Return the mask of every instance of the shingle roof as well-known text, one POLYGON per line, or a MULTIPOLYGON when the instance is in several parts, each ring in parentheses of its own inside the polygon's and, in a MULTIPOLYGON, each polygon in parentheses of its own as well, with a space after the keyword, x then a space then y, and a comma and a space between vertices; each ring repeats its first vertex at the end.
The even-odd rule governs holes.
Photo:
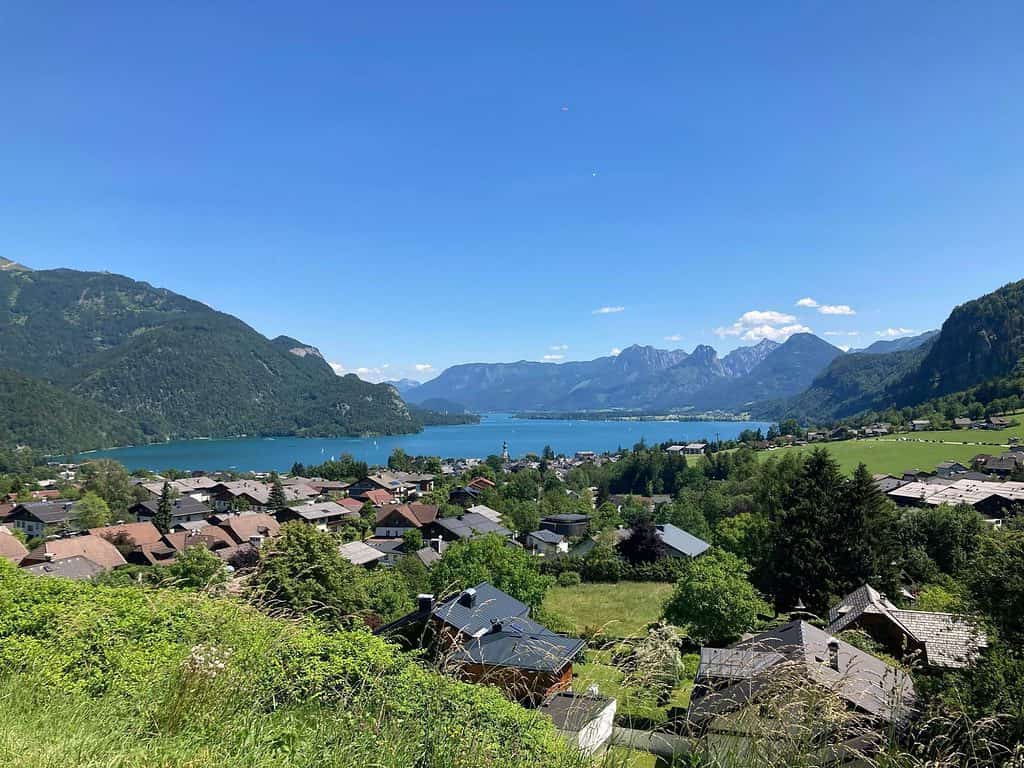
POLYGON ((528 617, 529 607, 487 582, 483 582, 470 590, 466 590, 437 605, 432 612, 433 616, 461 632, 471 636, 481 635, 492 627, 492 622, 510 618, 519 618, 528 617))
POLYGON ((104 570, 101 566, 83 556, 74 556, 50 562, 46 562, 26 567, 25 570, 39 576, 58 577, 82 581, 87 580, 100 573, 104 570))
POLYGON ((304 520, 308 522, 314 522, 342 515, 353 517, 358 517, 358 511, 353 511, 345 506, 333 501, 327 501, 318 503, 290 506, 287 509, 299 516, 304 520))
POLYGON ((541 672, 558 672, 584 648, 583 640, 561 636, 526 617, 516 617, 499 620, 489 628, 485 634, 471 638, 453 650, 447 658, 454 663, 475 663, 490 666, 510 667, 541 672))
POLYGON ((665 523, 656 526, 659 537, 666 546, 689 557, 696 557, 709 549, 710 544, 671 524, 665 523))
MULTIPOLYGON (((205 517, 211 514, 210 508, 205 504, 189 496, 182 496, 173 500, 171 512, 172 525, 175 518, 188 517, 198 515, 205 517)), ((159 499, 152 499, 140 502, 132 508, 138 514, 140 508, 144 509, 152 515, 156 515, 158 511, 159 499)))
POLYGON ((472 506, 465 511, 468 513, 478 514, 500 524, 501 520, 501 513, 485 505, 480 504, 472 506))
POLYGON ((152 544, 159 542, 162 536, 161 532, 150 522, 137 522, 114 525, 89 529, 89 534, 102 537, 112 541, 122 535, 132 541, 135 545, 152 544))
POLYGON ((15 507, 10 516, 22 509, 43 523, 48 524, 62 523, 70 520, 73 515, 73 502, 66 500, 57 500, 53 501, 27 502, 15 507))
POLYGON ((276 519, 269 514, 261 513, 244 512, 237 514, 232 514, 222 521, 218 527, 222 528, 237 544, 248 543, 252 536, 276 537, 280 531, 280 525, 276 519))
POLYGON ((480 535, 493 533, 505 536, 510 536, 512 532, 500 524, 486 517, 477 514, 467 513, 456 517, 438 518, 435 523, 446 531, 460 539, 468 539, 480 535))
POLYGON ((104 538, 92 535, 83 535, 56 539, 45 542, 34 549, 26 556, 25 560, 31 563, 47 560, 47 556, 51 555, 53 560, 59 560, 79 556, 87 558, 103 569, 108 570, 126 564, 125 559, 114 545, 104 538))

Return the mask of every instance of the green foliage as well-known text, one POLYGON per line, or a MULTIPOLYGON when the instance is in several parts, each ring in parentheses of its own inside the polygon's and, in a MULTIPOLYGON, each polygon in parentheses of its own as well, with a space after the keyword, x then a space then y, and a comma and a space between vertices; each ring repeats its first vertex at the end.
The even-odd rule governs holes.
POLYGON ((931 581, 941 574, 953 575, 959 573, 973 561, 986 530, 986 525, 977 512, 969 506, 952 507, 942 506, 937 507, 905 509, 899 519, 897 536, 907 562, 906 568, 912 578, 922 581, 931 581))
POLYGON ((403 550, 407 553, 414 553, 424 547, 424 541, 422 533, 419 529, 412 528, 403 534, 403 550))
POLYGON ((157 509, 152 521, 155 527, 162 533, 169 533, 172 521, 172 490, 169 482, 165 481, 162 487, 161 494, 158 502, 157 509))
POLYGON ((80 500, 76 502, 73 508, 75 528, 80 529, 86 529, 105 526, 111 522, 111 513, 107 503, 94 492, 87 492, 80 500))
POLYGON ((762 569, 768 557, 769 549, 770 523, 765 516, 754 513, 742 513, 731 517, 726 517, 719 521, 715 529, 713 540, 718 547, 735 555, 746 561, 756 571, 762 569))
POLYGON ((672 623, 684 628, 696 642, 705 645, 720 645, 734 641, 741 634, 755 625, 758 615, 769 612, 769 607, 761 598, 747 578, 750 571, 749 565, 731 553, 713 549, 690 562, 679 579, 671 597, 665 604, 664 615, 672 623))
POLYGON ((79 470, 83 491, 95 493, 107 503, 115 516, 123 516, 135 501, 130 475, 120 463, 109 459, 100 459, 87 462, 81 466, 79 470))
POLYGON ((272 510, 278 510, 283 509, 288 506, 288 502, 281 479, 276 472, 272 472, 269 479, 271 485, 271 489, 268 498, 268 507, 272 510))
POLYGON ((496 535, 489 535, 454 543, 448 548, 439 562, 432 567, 431 578, 435 593, 441 595, 467 588, 486 581, 532 608, 540 605, 548 588, 554 582, 551 577, 539 573, 535 559, 519 547, 508 546, 504 538, 496 535))
POLYGON ((1006 531, 981 539, 977 553, 971 560, 966 579, 975 601, 990 617, 1001 632, 1019 643, 1024 642, 1024 531, 1006 531))
POLYGON ((581 582, 581 578, 579 573, 575 571, 564 571, 557 576, 557 584, 561 587, 565 587, 578 586, 581 582))
POLYGON ((187 548, 177 556, 176 560, 169 568, 169 576, 176 587, 188 589, 215 589, 226 583, 228 577, 224 562, 218 556, 201 546, 192 546, 187 548))

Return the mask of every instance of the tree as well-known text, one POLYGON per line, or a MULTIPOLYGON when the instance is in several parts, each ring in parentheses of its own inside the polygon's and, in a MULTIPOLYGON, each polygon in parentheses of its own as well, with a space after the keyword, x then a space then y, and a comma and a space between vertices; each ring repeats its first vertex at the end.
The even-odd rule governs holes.
POLYGON ((133 488, 130 475, 120 463, 109 459, 100 459, 84 463, 80 469, 83 491, 95 493, 105 501, 115 515, 123 515, 134 501, 133 488))
POLYGON ((977 555, 973 558, 967 581, 976 603, 989 615, 1004 634, 1019 641, 1024 639, 1024 531, 1005 531, 982 539, 977 555))
POLYGON ((176 586, 184 588, 201 589, 215 588, 224 584, 228 577, 224 562, 219 557, 202 546, 192 546, 186 548, 177 558, 173 565, 169 569, 171 577, 176 586))
POLYGON ((268 507, 272 510, 278 510, 286 508, 288 503, 282 482, 276 472, 272 472, 270 476, 271 489, 268 499, 268 507))
POLYGON ((878 488, 865 464, 861 463, 843 487, 840 514, 834 515, 836 547, 834 560, 836 564, 835 582, 832 586, 834 594, 845 594, 864 583, 870 582, 892 594, 898 587, 898 573, 894 564, 897 554, 895 547, 895 518, 891 503, 878 488))
POLYGON ((392 452, 388 459, 387 465, 390 470, 408 472, 412 471, 413 465, 412 460, 404 450, 396 447, 392 452))
POLYGON ((645 514, 638 518, 634 524, 630 535, 618 545, 618 550, 624 559, 633 564, 653 562, 664 555, 664 546, 653 521, 650 516, 645 514))
POLYGON ((759 614, 768 612, 769 608, 746 577, 751 567, 736 555, 714 548, 687 564, 664 608, 664 616, 671 622, 686 629, 695 642, 705 645, 717 645, 731 642, 753 626, 759 614))
POLYGON ((153 519, 153 523, 158 530, 162 533, 167 533, 170 531, 172 519, 172 511, 171 488, 169 483, 165 481, 162 487, 161 494, 158 502, 156 514, 153 519))
POLYGON ((623 524, 622 518, 616 506, 607 501, 598 506, 591 516, 591 529, 596 532, 612 530, 623 524))
POLYGON ((672 503, 664 505, 657 511, 658 522, 669 523, 705 541, 711 541, 711 529, 701 510, 696 507, 687 496, 672 503))
POLYGON ((410 554, 422 549, 424 545, 424 541, 422 533, 419 529, 413 528, 403 533, 403 551, 410 554))
POLYGON ((444 594, 474 586, 486 581, 532 608, 540 606, 546 591, 553 581, 550 576, 542 575, 538 570, 536 560, 520 548, 509 546, 503 537, 492 534, 452 544, 438 563, 433 566, 431 578, 435 593, 444 594))
POLYGON ((106 502, 94 492, 88 492, 72 507, 75 525, 79 529, 86 529, 107 526, 111 521, 111 512, 106 502))
POLYGON ((723 518, 714 529, 714 543, 720 548, 745 560, 755 572, 761 570, 768 555, 769 521, 762 515, 754 513, 742 513, 735 516, 723 518))
POLYGON ((360 512, 360 517, 364 530, 373 531, 376 523, 377 515, 377 509, 371 502, 367 501, 362 505, 360 512))
POLYGON ((356 567, 340 556, 337 543, 331 535, 300 522, 292 522, 282 526, 279 537, 270 545, 261 561, 254 580, 255 597, 263 600, 273 609, 285 609, 298 616, 312 615, 338 625, 343 624, 346 618, 366 608, 368 600, 356 567))

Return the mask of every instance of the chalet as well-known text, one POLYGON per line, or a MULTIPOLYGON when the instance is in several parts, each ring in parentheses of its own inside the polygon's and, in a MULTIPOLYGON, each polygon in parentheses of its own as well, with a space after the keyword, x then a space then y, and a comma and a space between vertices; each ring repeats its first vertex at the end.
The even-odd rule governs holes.
POLYGON ((496 685, 511 699, 534 706, 571 686, 573 663, 585 647, 583 641, 556 634, 531 619, 528 606, 485 582, 435 604, 433 595, 420 595, 418 610, 397 621, 376 630, 375 634, 424 638, 423 627, 430 628, 430 644, 445 670, 467 681, 496 685))
POLYGON ((364 498, 367 491, 381 490, 386 491, 392 497, 401 501, 411 497, 432 491, 434 487, 434 475, 387 471, 365 477, 346 487, 349 496, 355 498, 364 498))
POLYGON ((512 536, 512 532, 501 524, 479 514, 466 513, 455 517, 444 517, 438 518, 424 527, 425 538, 439 538, 448 542, 470 539, 489 534, 495 534, 508 538, 512 536))
MULTIPOLYGON (((166 481, 173 492, 181 496, 193 496, 202 501, 208 501, 209 493, 218 485, 218 481, 206 476, 199 476, 166 481)), ((140 484, 150 495, 154 499, 159 499, 162 494, 164 481, 153 481, 140 484)))
POLYGON ((684 445, 675 444, 667 447, 666 450, 667 453, 675 455, 679 455, 684 454, 686 446, 684 445))
POLYGON ((427 542, 427 545, 413 552, 407 551, 404 540, 399 538, 380 538, 375 537, 364 540, 364 543, 382 553, 383 557, 381 564, 389 567, 395 565, 401 557, 413 556, 420 560, 425 566, 430 567, 440 560, 442 554, 445 550, 447 543, 437 539, 427 542))
POLYGON ((707 445, 706 443, 698 442, 692 442, 694 443, 689 443, 685 446, 683 451, 684 455, 702 455, 706 452, 707 445))
POLYGON ((449 494, 449 503, 467 508, 477 504, 483 495, 481 489, 468 485, 453 489, 449 494))
POLYGON ((79 581, 86 581, 103 572, 105 569, 93 561, 83 556, 72 556, 66 558, 38 563, 24 567, 24 570, 37 576, 56 577, 79 581))
MULTIPOLYGON (((212 514, 212 510, 204 503, 190 496, 183 496, 174 499, 171 505, 171 528, 179 527, 186 523, 204 520, 212 514)), ((158 511, 159 499, 152 499, 137 503, 127 510, 139 521, 151 523, 156 517, 158 511)))
MULTIPOLYGON (((272 488, 270 484, 251 480, 241 480, 219 483, 210 490, 211 505, 215 511, 221 512, 243 507, 253 511, 264 512, 269 510, 269 501, 272 488)), ((290 503, 305 501, 316 498, 319 494, 318 490, 303 484, 282 486, 286 501, 290 503)))
POLYGON ((32 538, 42 537, 50 531, 69 530, 75 530, 73 502, 66 500, 56 500, 54 501, 28 502, 16 505, 8 514, 5 523, 10 526, 23 532, 27 537, 32 538))
POLYGON ((953 418, 953 427, 956 429, 968 429, 972 427, 974 423, 970 418, 961 417, 953 418))
POLYGON ((941 477, 950 477, 968 472, 970 468, 956 461, 948 460, 939 463, 936 467, 936 474, 941 477))
POLYGON ((931 421, 927 419, 915 419, 910 422, 910 427, 912 431, 925 431, 931 429, 931 421))
POLYGON ((328 501, 309 504, 289 506, 276 512, 274 516, 277 521, 282 524, 293 521, 300 521, 313 526, 322 531, 333 531, 360 519, 360 512, 351 510, 345 506, 333 501, 328 501))
POLYGON ((888 492, 887 496, 901 506, 913 506, 968 505, 974 507, 985 519, 998 520, 1013 512, 1024 499, 1024 482, 1007 481, 1003 482, 974 480, 965 478, 956 480, 939 478, 933 478, 943 482, 909 482, 888 492))
POLYGON ((863 630, 897 659, 918 654, 927 666, 940 668, 964 668, 973 664, 987 645, 986 637, 976 624, 964 617, 953 614, 899 609, 883 595, 868 585, 864 585, 842 599, 839 604, 830 610, 827 631, 834 634, 851 629, 863 630))
POLYGON ((541 528, 561 535, 568 538, 578 538, 586 535, 590 525, 590 516, 582 514, 556 514, 541 518, 540 523, 541 528))
POLYGON ((992 416, 987 419, 985 429, 1000 430, 1010 427, 1012 423, 1010 419, 1002 416, 992 416))
POLYGON ((47 541, 30 551, 22 560, 21 567, 53 562, 73 557, 82 557, 88 559, 105 571, 125 565, 126 561, 120 551, 109 541, 103 537, 90 535, 78 535, 47 541))
POLYGON ((985 455, 975 456, 975 467, 984 473, 1001 477, 1008 477, 1021 469, 1024 464, 1024 455, 1018 452, 1006 452, 997 457, 985 455))
POLYGON ((568 553, 569 541, 562 535, 546 529, 542 529, 527 534, 525 545, 527 549, 535 555, 552 556, 568 553))
POLYGON ((238 544, 228 533, 216 525, 206 525, 201 528, 187 529, 164 534, 158 542, 138 545, 126 555, 128 562, 141 565, 169 565, 175 562, 179 554, 192 547, 202 547, 226 559, 237 551, 238 544))
POLYGON ((785 739, 789 734, 779 730, 780 719, 799 718, 802 695, 816 691, 829 694, 864 726, 851 733, 843 731, 844 718, 836 718, 833 732, 820 733, 823 764, 846 764, 872 745, 871 732, 880 735, 905 724, 913 714, 915 694, 910 675, 799 619, 776 629, 748 638, 729 648, 701 648, 700 661, 687 715, 689 726, 710 752, 736 754, 754 749, 770 753, 773 739, 785 739))
POLYGON ((335 499, 335 503, 339 504, 348 510, 357 514, 361 514, 362 509, 365 503, 353 498, 343 498, 339 499, 335 499))
POLYGON ((708 543, 682 529, 670 524, 666 523, 655 526, 657 533, 665 549, 667 556, 677 558, 695 558, 705 553, 711 547, 708 543))
POLYGON ((887 493, 903 485, 905 481, 892 475, 886 474, 874 474, 873 480, 876 487, 881 493, 887 493))
POLYGON ((19 565, 20 563, 28 553, 28 551, 19 539, 6 527, 0 525, 0 559, 6 560, 14 565, 19 565))
POLYGON ((159 543, 162 537, 161 533, 151 522, 137 522, 135 523, 125 523, 89 529, 89 535, 102 537, 113 544, 123 553, 127 552, 138 546, 159 543))
POLYGON ((616 699, 599 695, 595 690, 582 694, 566 691, 556 693, 544 700, 538 710, 551 719, 556 729, 565 740, 584 755, 593 755, 610 741, 612 735, 617 705, 616 699))
POLYGON ((414 529, 422 529, 436 521, 439 507, 432 505, 412 503, 413 504, 393 504, 382 507, 378 511, 375 526, 375 536, 382 538, 400 538, 408 531, 414 529))
POLYGON ((384 553, 373 547, 361 541, 353 541, 342 544, 338 547, 338 551, 342 558, 355 565, 367 568, 374 568, 386 557, 384 553))
POLYGON ((497 485, 487 477, 477 476, 467 484, 467 487, 475 488, 481 492, 494 489, 497 485))
POLYGON ((244 512, 222 514, 213 518, 216 523, 215 527, 227 534, 234 545, 249 544, 258 548, 268 539, 276 538, 280 531, 280 523, 271 515, 258 512, 244 512))

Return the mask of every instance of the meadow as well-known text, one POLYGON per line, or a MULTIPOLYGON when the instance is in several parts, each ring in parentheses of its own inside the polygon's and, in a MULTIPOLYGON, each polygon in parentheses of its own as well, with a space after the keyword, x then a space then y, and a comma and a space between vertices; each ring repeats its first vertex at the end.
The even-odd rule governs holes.
POLYGON ((660 618, 662 607, 672 590, 672 584, 647 582, 621 582, 613 584, 587 583, 569 587, 552 587, 545 596, 544 609, 555 613, 571 622, 577 634, 591 634, 596 630, 609 637, 630 637, 642 632, 646 625, 660 618))

